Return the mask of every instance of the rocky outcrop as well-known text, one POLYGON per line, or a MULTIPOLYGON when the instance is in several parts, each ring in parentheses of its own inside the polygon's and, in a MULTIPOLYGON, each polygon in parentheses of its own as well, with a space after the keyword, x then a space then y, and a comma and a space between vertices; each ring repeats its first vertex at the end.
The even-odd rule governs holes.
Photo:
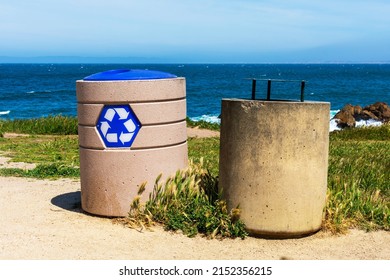
POLYGON ((389 122, 390 120, 390 108, 387 103, 381 102, 377 102, 377 103, 370 105, 364 108, 362 113, 366 113, 369 117, 376 117, 378 121, 379 120, 383 122, 389 122))
POLYGON ((377 102, 367 106, 363 108, 359 105, 355 106, 348 104, 343 107, 334 117, 337 123, 337 126, 341 128, 351 127, 355 127, 357 121, 364 120, 369 120, 371 119, 377 121, 386 122, 390 122, 390 108, 387 103, 383 102, 377 102))

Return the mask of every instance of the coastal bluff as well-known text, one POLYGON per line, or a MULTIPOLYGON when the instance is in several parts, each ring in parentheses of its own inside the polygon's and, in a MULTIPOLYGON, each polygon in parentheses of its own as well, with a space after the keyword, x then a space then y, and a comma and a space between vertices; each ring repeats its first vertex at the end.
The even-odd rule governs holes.
POLYGON ((390 108, 388 104, 384 102, 377 102, 367 106, 362 108, 362 107, 358 105, 354 106, 350 104, 345 105, 333 118, 336 122, 339 128, 351 128, 356 126, 356 122, 363 120, 370 120, 379 121, 385 123, 390 121, 390 108))

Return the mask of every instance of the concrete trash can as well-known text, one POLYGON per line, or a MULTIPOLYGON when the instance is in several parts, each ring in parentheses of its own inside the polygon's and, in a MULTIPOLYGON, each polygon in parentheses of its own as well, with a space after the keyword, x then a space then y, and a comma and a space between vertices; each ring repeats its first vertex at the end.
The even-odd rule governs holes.
POLYGON ((130 209, 130 204, 136 195, 139 187, 142 183, 147 182, 146 189, 142 197, 143 201, 147 200, 149 194, 153 189, 154 183, 158 175, 162 173, 164 178, 174 174, 177 170, 185 168, 188 164, 187 136, 186 127, 186 98, 185 79, 168 73, 158 71, 118 69, 94 74, 76 82, 76 90, 78 105, 78 120, 80 164, 81 196, 82 209, 93 214, 105 216, 127 216, 130 209))
POLYGON ((325 102, 268 101, 262 100, 230 99, 223 99, 222 103, 220 147, 220 163, 219 186, 230 209, 238 206, 241 210, 241 218, 246 225, 248 232, 253 235, 274 238, 287 238, 304 236, 318 231, 321 227, 326 198, 328 162, 329 130, 329 116, 330 104, 325 102))

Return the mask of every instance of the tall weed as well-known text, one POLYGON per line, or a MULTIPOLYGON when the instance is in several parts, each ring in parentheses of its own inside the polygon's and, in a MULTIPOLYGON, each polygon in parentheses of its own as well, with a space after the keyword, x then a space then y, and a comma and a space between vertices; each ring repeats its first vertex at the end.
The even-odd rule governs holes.
POLYGON ((152 226, 156 223, 162 223, 166 230, 181 231, 188 236, 192 237, 200 233, 210 238, 223 238, 228 237, 233 238, 238 237, 245 238, 247 235, 244 224, 239 218, 240 209, 236 208, 229 212, 227 209, 226 202, 222 200, 218 192, 217 179, 211 175, 207 170, 202 167, 202 160, 200 164, 195 164, 191 163, 187 169, 179 171, 173 176, 162 183, 160 182, 161 176, 157 177, 153 190, 149 196, 149 200, 145 203, 140 203, 140 196, 145 189, 145 185, 141 186, 137 197, 133 200, 129 214, 126 222, 129 226, 134 228, 139 227, 143 228, 152 226))

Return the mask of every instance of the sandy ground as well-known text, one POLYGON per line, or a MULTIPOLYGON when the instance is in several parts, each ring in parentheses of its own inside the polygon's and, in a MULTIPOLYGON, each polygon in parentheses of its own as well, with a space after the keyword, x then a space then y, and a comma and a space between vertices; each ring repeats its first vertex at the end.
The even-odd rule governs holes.
MULTIPOLYGON (((390 232, 381 231, 368 233, 353 229, 347 235, 336 236, 321 232, 311 236, 299 239, 271 240, 249 237, 244 240, 238 239, 210 240, 201 237, 189 238, 179 233, 167 232, 158 227, 151 231, 140 232, 114 223, 112 219, 93 216, 80 210, 80 181, 64 179, 54 181, 7 177, 0 177, 0 209, 1 217, 0 240, 0 260, 30 260, 35 259, 58 260, 95 260, 123 260, 127 259, 150 260, 220 260, 239 259, 246 260, 265 259, 269 260, 288 259, 323 260, 327 259, 336 260, 346 259, 351 260, 390 260, 390 232)), ((0 168, 7 166, 7 160, 3 158, 0 168)))
POLYGON ((2 214, 0 234, 0 259, 70 259, 74 260, 83 259, 150 259, 172 259, 279 259, 283 258, 296 259, 390 259, 390 233, 382 231, 367 233, 355 230, 346 235, 336 236, 321 232, 311 236, 299 239, 277 240, 270 240, 249 237, 244 240, 239 239, 209 240, 201 237, 189 238, 178 233, 167 232, 160 228, 155 228, 153 232, 147 231, 141 232, 127 228, 120 224, 115 224, 111 219, 92 216, 85 213, 79 208, 80 202, 80 182, 67 179, 53 181, 6 177, 0 177, 0 210, 2 214))

